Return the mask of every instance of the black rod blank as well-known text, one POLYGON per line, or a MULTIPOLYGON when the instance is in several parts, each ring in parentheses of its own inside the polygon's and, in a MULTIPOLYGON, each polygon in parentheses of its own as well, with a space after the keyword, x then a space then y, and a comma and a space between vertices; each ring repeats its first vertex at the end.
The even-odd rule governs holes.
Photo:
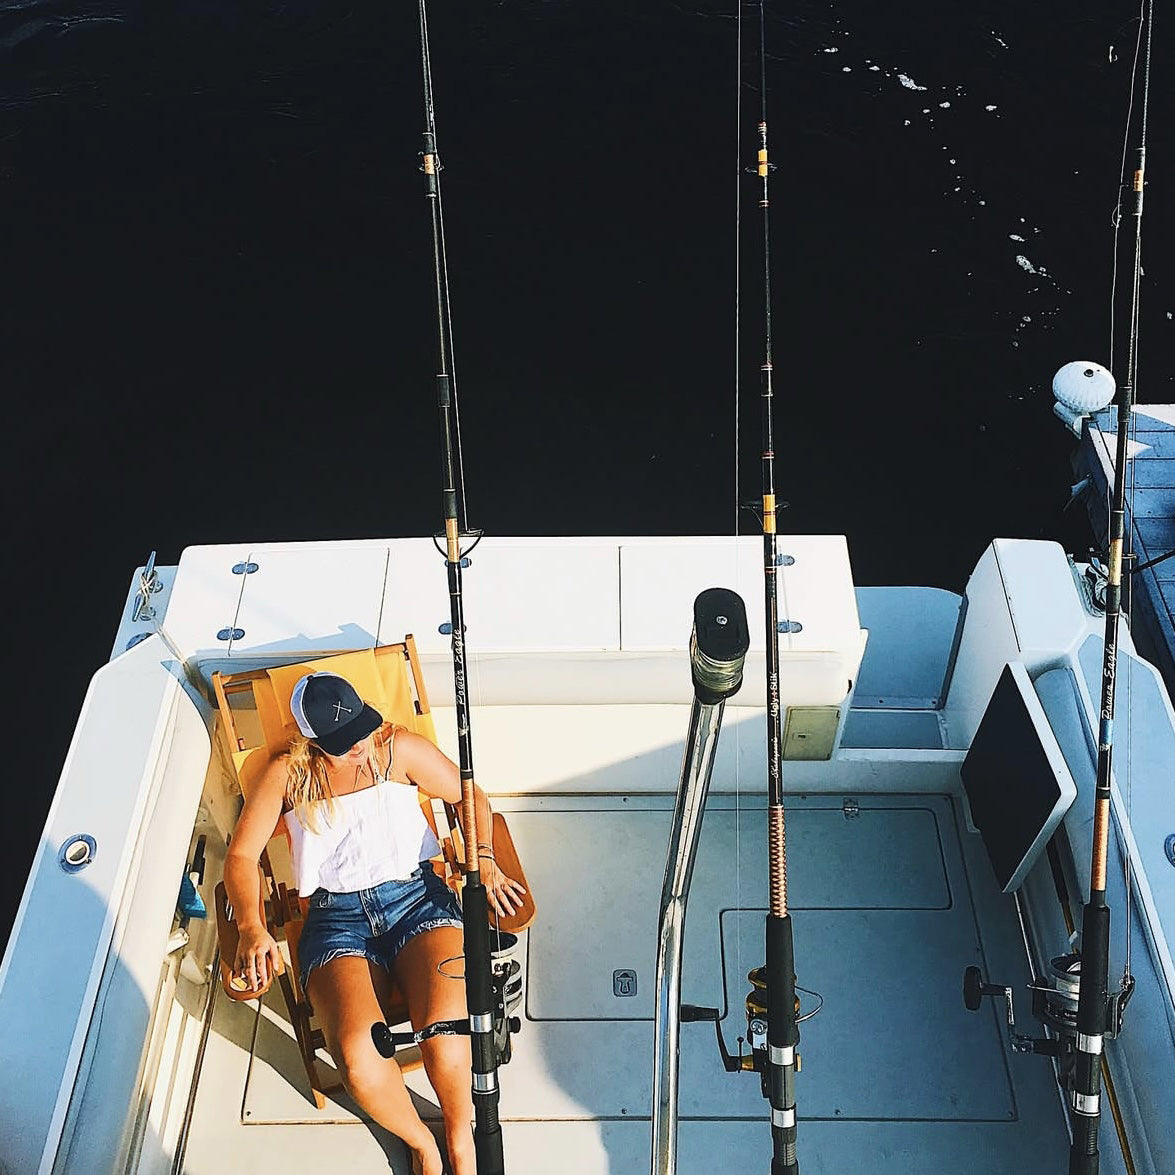
POLYGON ((442 443, 445 550, 451 621, 451 632, 465 858, 465 875, 462 896, 466 997, 471 1039, 475 1150, 478 1175, 504 1175, 503 1143, 498 1108, 500 1098, 493 1027, 494 1002, 487 895, 479 870, 478 845, 483 836, 477 828, 462 585, 461 527, 458 516, 458 486, 462 484, 460 445, 455 443, 456 429, 452 342, 440 188, 440 163, 437 151, 429 43, 425 0, 419 0, 420 35, 425 113, 422 162, 432 232, 437 330, 437 366, 436 385, 442 443))
POLYGON ((782 771, 782 731, 778 629, 776 520, 777 510, 774 469, 769 200, 770 163, 768 149, 765 25, 763 0, 759 3, 761 116, 758 127, 759 143, 756 171, 762 185, 759 205, 761 212, 764 295, 765 346, 761 371, 763 564, 766 625, 767 756, 768 777, 769 906, 765 927, 768 1045, 765 1091, 771 1104, 771 1127, 773 1146, 771 1175, 799 1175, 796 1153, 797 1123, 795 1096, 796 1048, 799 1039, 795 1003, 795 982, 792 925, 787 903, 786 833, 782 771))

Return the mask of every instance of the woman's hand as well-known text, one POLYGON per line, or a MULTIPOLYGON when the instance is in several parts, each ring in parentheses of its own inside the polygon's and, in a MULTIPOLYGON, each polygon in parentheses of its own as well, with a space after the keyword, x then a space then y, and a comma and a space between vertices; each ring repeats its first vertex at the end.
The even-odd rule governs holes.
POLYGON ((239 936, 236 956, 233 967, 233 986, 238 990, 257 990, 269 983, 271 975, 284 973, 284 962, 276 942, 264 927, 242 929, 239 936))
POLYGON ((511 915, 521 908, 522 897, 527 892, 520 883, 506 876, 498 867, 494 858, 486 853, 481 853, 478 858, 483 882, 486 888, 489 907, 500 917, 511 915))

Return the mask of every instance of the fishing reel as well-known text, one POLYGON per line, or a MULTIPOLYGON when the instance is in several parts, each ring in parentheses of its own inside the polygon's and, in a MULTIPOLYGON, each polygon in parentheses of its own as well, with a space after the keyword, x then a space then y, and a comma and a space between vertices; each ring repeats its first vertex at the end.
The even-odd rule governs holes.
MULTIPOLYGON (((1066 1049, 1064 1037, 1045 1038, 1034 1038, 1016 1031, 1013 991, 1012 987, 989 983, 984 980, 980 968, 971 965, 965 969, 963 979, 963 997, 965 1007, 971 1011, 979 1011, 985 996, 1004 1000, 1005 1018, 1013 1052, 1028 1053, 1061 1057, 1066 1049)), ((1076 998, 1073 1002, 1073 1039, 1076 1031, 1076 998)), ((1034 1014, 1036 1010, 1036 992, 1034 991, 1034 1014)))
POLYGON ((1084 573, 1085 585, 1090 597, 1090 601, 1094 610, 1098 613, 1104 615, 1106 608, 1107 593, 1109 577, 1108 569, 1095 553, 1091 552, 1089 562, 1084 573))
MULTIPOLYGON (((1028 985, 1032 995, 1032 1014, 1056 1034, 1050 1037, 1035 1038, 1016 1032, 1012 987, 985 982, 979 968, 971 965, 965 969, 963 980, 964 1005, 972 1012, 980 1009, 984 997, 989 996, 1004 1000, 1006 1020, 1013 1052, 1058 1057, 1062 1084, 1066 1083, 1071 1072, 1078 1034, 1077 1020, 1080 995, 1081 959, 1078 953, 1051 958, 1046 979, 1028 985)), ((1105 1036, 1113 1040, 1120 1033, 1126 1007, 1136 985, 1132 976, 1126 975, 1120 989, 1108 996, 1105 1036)))
MULTIPOLYGON (((722 1035, 719 1009, 682 1004, 681 1016, 682 1022, 710 1021, 714 1023, 717 1043, 725 1072, 755 1072, 760 1074, 764 1098, 769 1096, 767 1085, 770 1068, 769 1061, 767 990, 766 967, 761 966, 750 971, 747 977, 752 986, 744 1001, 747 1020, 747 1033, 738 1038, 737 1053, 731 1053, 722 1035), (744 1053, 743 1048, 744 1042, 749 1045, 751 1051, 744 1053)), ((812 996, 818 1001, 815 1007, 802 1014, 799 994, 795 998, 795 1011, 797 1024, 811 1018, 823 1007, 823 998, 817 993, 797 987, 797 991, 812 996)), ((795 1070, 800 1071, 800 1057, 797 1052, 795 1060, 795 1070)))
POLYGON ((512 1033, 520 1031, 521 1021, 515 1013, 522 1001, 523 983, 520 963, 512 957, 518 941, 516 934, 501 932, 497 935, 499 942, 491 951, 492 990, 494 999, 493 1030, 495 1053, 499 1064, 508 1064, 512 1055, 512 1033))
MULTIPOLYGON (((768 1078, 769 1074, 767 982, 766 966, 751 969, 747 977, 752 986, 744 1001, 748 1024, 747 1041, 750 1046, 749 1065, 745 1066, 760 1074, 763 1097, 769 1098, 768 1078)), ((794 999, 794 1009, 797 1023, 800 1022, 800 999, 797 994, 794 999)), ((798 1052, 795 1058, 796 1073, 800 1071, 801 1062, 798 1052)), ((740 1039, 740 1060, 742 1060, 740 1039)))
MULTIPOLYGON (((497 934, 498 942, 491 952, 492 1030, 496 1065, 504 1065, 510 1061, 512 1054, 512 1034, 521 1030, 521 1019, 513 1014, 521 1003, 523 991, 521 964, 512 957, 518 941, 516 935, 506 932, 497 934)), ((448 1035, 470 1035, 469 1019, 440 1020, 417 1031, 394 1031, 386 1021, 372 1024, 371 1034, 374 1045, 382 1057, 392 1059, 399 1047, 410 1047, 437 1036, 448 1035)), ((445 978, 463 978, 440 971, 445 978)))
MULTIPOLYGON (((1065 1039, 1074 1040, 1077 1034, 1077 1014, 1080 995, 1081 971, 1081 956, 1075 952, 1050 959, 1048 983, 1031 983, 1033 1014, 1065 1039)), ((1115 1039, 1121 1031, 1125 1010, 1134 991, 1135 979, 1127 973, 1120 988, 1108 995, 1106 1021, 1104 1035, 1109 1039, 1115 1039)))

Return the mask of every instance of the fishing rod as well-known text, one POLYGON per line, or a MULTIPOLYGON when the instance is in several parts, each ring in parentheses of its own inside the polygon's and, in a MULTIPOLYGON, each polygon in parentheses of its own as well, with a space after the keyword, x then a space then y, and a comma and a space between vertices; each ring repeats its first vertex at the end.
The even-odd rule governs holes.
POLYGON ((766 620, 766 675, 769 862, 769 907, 765 927, 766 968, 764 976, 767 1029, 765 1064, 761 1072, 763 1089, 771 1105, 772 1162, 770 1175, 798 1175, 795 1086, 798 1034, 792 922, 787 906, 787 867, 782 765, 782 740, 777 588, 776 505, 774 462, 769 209, 769 176, 772 169, 768 154, 765 15, 763 2, 759 2, 760 113, 757 170, 761 183, 760 199, 764 288, 764 359, 761 366, 763 571, 766 620))
POLYGON ((1090 895, 1082 915, 1082 938, 1076 1030, 1075 1064, 1070 1092, 1072 1136, 1069 1163, 1069 1175, 1097 1175, 1100 1163, 1098 1140, 1101 1115, 1101 1090, 1104 1038, 1118 1036, 1124 1010, 1134 987, 1128 964, 1120 992, 1109 993, 1110 912, 1106 899, 1111 803, 1111 781, 1119 623, 1122 610, 1123 553, 1126 537, 1126 485, 1133 403, 1136 397, 1142 263, 1142 234, 1153 17, 1153 0, 1146 5, 1146 42, 1140 136, 1132 179, 1134 198, 1134 251, 1129 342, 1125 380, 1119 396, 1112 499, 1110 512, 1103 662, 1091 856, 1090 895))
POLYGON ((510 1026, 492 966, 487 892, 479 869, 479 850, 490 843, 491 830, 477 828, 462 585, 462 573, 465 556, 460 543, 467 536, 477 542, 481 534, 463 531, 458 514, 458 487, 463 485, 460 442, 456 413, 456 396, 440 182, 441 165, 437 151, 426 4, 418 0, 425 114, 422 162, 432 233, 437 331, 437 390, 443 453, 444 548, 450 601, 451 631, 465 860, 462 899, 466 994, 472 1057, 472 1094, 475 1117, 474 1136, 478 1175, 502 1175, 505 1169, 498 1108, 500 1096, 497 1071, 500 1060, 508 1055, 510 1026))
MULTIPOLYGON (((1136 984, 1130 969, 1130 898, 1129 853, 1126 857, 1126 963, 1117 991, 1109 988, 1111 912, 1106 899, 1111 827, 1112 780, 1119 627, 1123 609, 1123 591, 1133 572, 1122 569, 1134 559, 1127 551, 1126 510, 1130 431, 1136 391, 1142 261, 1142 218, 1145 183, 1146 141, 1153 1, 1145 3, 1147 39, 1140 140, 1130 185, 1134 194, 1134 257, 1128 356, 1118 401, 1116 441, 1108 529, 1102 674, 1099 702, 1098 744, 1093 810, 1089 895, 1082 912, 1080 949, 1052 959, 1046 980, 1033 980, 1033 1013, 1053 1030, 1054 1036, 1035 1039, 1015 1032, 1011 988, 984 982, 979 967, 968 967, 964 976, 964 1004, 972 1011, 978 1010, 985 995, 1004 1000, 1013 1051, 1057 1058, 1057 1078, 1070 1110, 1069 1175, 1098 1175, 1103 1074, 1126 1169, 1135 1170, 1106 1059, 1105 1041, 1118 1038, 1136 984)), ((1053 843, 1048 850, 1066 926, 1071 936, 1075 926, 1064 897, 1060 862, 1053 843)), ((1114 271, 1116 276, 1121 189, 1114 222, 1114 271)), ((1127 152, 1124 144, 1122 162, 1125 171, 1127 152)), ((1127 117, 1127 143, 1131 118, 1127 117)))
MULTIPOLYGON (((1142 134, 1133 176, 1135 239, 1131 323, 1126 378, 1119 395, 1114 480, 1110 516, 1103 660, 1091 859, 1090 896, 1083 910, 1079 992, 1076 1022, 1075 1064, 1070 1094, 1072 1133, 1069 1164, 1069 1175, 1097 1175, 1100 1163, 1098 1137, 1101 1114, 1102 1057, 1106 1035, 1116 1036, 1132 985, 1128 975, 1122 991, 1111 996, 1109 989, 1110 912, 1106 898, 1111 799, 1111 781, 1119 620, 1122 612, 1122 577, 1129 433, 1136 390, 1140 292, 1142 223, 1146 150, 1146 109, 1144 100, 1142 134)), ((1150 19, 1148 15, 1148 75, 1150 50, 1150 19)))
MULTIPOLYGON (((824 1002, 816 992, 817 1006, 801 1018, 797 995, 792 924, 787 904, 787 866, 782 774, 783 743, 781 709, 777 567, 783 561, 776 550, 777 512, 787 504, 776 502, 774 468, 769 207, 769 175, 772 170, 767 143, 765 4, 759 3, 760 118, 757 163, 753 170, 761 182, 760 200, 763 239, 765 347, 761 370, 762 470, 761 522, 763 537, 767 719, 769 906, 765 924, 765 963, 747 974, 753 988, 745 1000, 749 1054, 743 1054, 741 1036, 736 1054, 729 1050, 721 1033, 722 1009, 676 1003, 678 954, 695 837, 705 799, 704 782, 699 795, 689 773, 699 756, 687 752, 663 894, 658 975, 658 1031, 654 1056, 653 1175, 669 1175, 675 1169, 676 1063, 665 1058, 675 1044, 680 1023, 708 1021, 714 1023, 717 1046, 726 1072, 758 1072, 763 1095, 771 1106, 772 1161, 769 1175, 798 1175, 795 1079, 799 1066, 799 1022, 819 1012, 824 1002)), ((738 14, 739 149, 741 153, 742 6, 738 14)), ((736 264, 736 325, 740 282, 736 264)), ((691 718, 691 743, 696 738, 695 721, 691 718)), ((737 429, 736 425, 736 495, 737 499, 737 429)), ((740 504, 753 509, 759 502, 740 504)))

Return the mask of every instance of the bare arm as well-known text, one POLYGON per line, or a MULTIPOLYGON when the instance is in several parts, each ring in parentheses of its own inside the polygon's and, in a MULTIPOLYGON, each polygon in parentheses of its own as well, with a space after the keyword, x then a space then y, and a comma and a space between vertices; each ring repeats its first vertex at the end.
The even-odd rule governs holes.
POLYGON ((261 883, 258 865, 261 854, 273 831, 281 813, 287 769, 284 755, 271 763, 249 791, 227 852, 224 870, 225 889, 240 933, 237 956, 233 963, 234 973, 253 980, 256 987, 265 982, 270 966, 280 972, 283 968, 277 947, 260 915, 261 883))
MULTIPOLYGON (((406 730, 401 730, 395 735, 394 760, 396 768, 424 793, 456 805, 461 803, 460 769, 428 739, 406 730)), ((492 812, 487 794, 476 784, 474 789, 479 861, 491 905, 500 915, 512 913, 524 890, 520 883, 509 878, 500 872, 492 855, 492 812)), ((468 830, 463 828, 463 832, 468 840, 468 830)))
MULTIPOLYGON (((394 761, 397 769, 425 794, 439 798, 450 804, 460 805, 462 797, 459 768, 430 740, 406 730, 400 730, 396 735, 394 745, 394 761)), ((489 843, 492 831, 492 814, 488 798, 483 790, 475 785, 475 806, 478 838, 481 843, 489 843)))

